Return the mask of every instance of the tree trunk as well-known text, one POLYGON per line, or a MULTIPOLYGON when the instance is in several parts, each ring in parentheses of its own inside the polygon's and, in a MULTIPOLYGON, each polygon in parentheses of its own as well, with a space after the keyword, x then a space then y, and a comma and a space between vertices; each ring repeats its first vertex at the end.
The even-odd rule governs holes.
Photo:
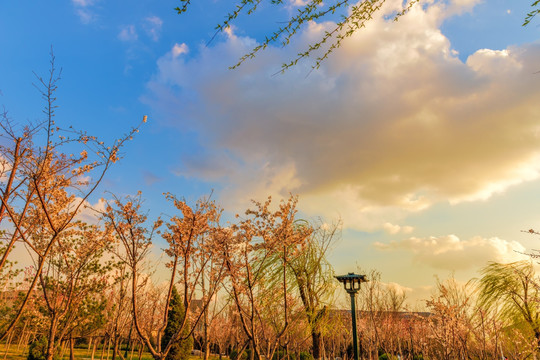
POLYGON ((70 334, 69 342, 70 350, 70 360, 74 360, 74 341, 73 336, 74 335, 70 334))
POLYGON ((19 350, 21 344, 24 340, 25 336, 26 338, 25 331, 26 329, 28 324, 28 320, 24 323, 23 327, 19 341, 17 346, 17 350, 19 350))
POLYGON ((134 339, 131 343, 130 348, 130 356, 129 360, 132 360, 133 358, 134 351, 135 349, 135 344, 136 346, 134 339))
POLYGON ((103 341, 101 353, 100 360, 103 360, 104 356, 105 346, 105 338, 104 336, 103 341))
POLYGON ((128 352, 131 348, 131 356, 133 353, 133 348, 132 335, 133 325, 133 321, 132 321, 129 333, 124 356, 124 360, 128 358, 128 352))
POLYGON ((537 348, 535 353, 533 354, 535 359, 536 359, 536 353, 540 351, 540 330, 538 329, 534 329, 535 336, 537 344, 537 348))
POLYGON ((8 336, 7 340, 6 341, 6 349, 4 357, 5 360, 7 357, 7 356, 10 346, 13 335, 13 332, 11 332, 8 336))
POLYGON ((208 360, 209 359, 210 345, 207 338, 206 339, 206 335, 205 334, 204 347, 204 360, 208 360))
POLYGON ((255 347, 254 340, 252 340, 251 343, 250 349, 249 360, 254 360, 255 358, 255 347))
POLYGON ((109 359, 110 348, 111 344, 111 340, 109 337, 107 344, 107 360, 109 359))
POLYGON ((67 342, 65 341, 60 341, 61 348, 60 355, 60 359, 64 359, 63 358, 65 351, 67 342))
POLYGON ((117 334, 116 333, 113 337, 113 349, 112 360, 116 360, 116 355, 117 357, 118 351, 119 343, 117 334))
POLYGON ((56 314, 53 314, 51 318, 51 324, 49 328, 48 334, 48 338, 46 356, 46 360, 53 360, 55 343, 55 339, 57 330, 57 318, 56 314))
MULTIPOLYGON (((208 360, 209 358, 209 350, 208 329, 208 307, 204 307, 203 318, 203 340, 204 360, 208 360)), ((203 299, 204 299, 206 295, 205 280, 205 271, 204 266, 201 272, 203 297, 203 299)))
POLYGON ((99 342, 97 338, 93 340, 93 344, 91 356, 91 360, 94 360, 95 353, 97 346, 98 342, 99 342))
POLYGON ((32 331, 30 330, 31 331, 27 331, 22 339, 21 344, 23 347, 24 349, 30 343, 30 339, 32 336, 32 331))
POLYGON ((145 346, 143 342, 141 342, 139 346, 138 353, 138 360, 141 360, 143 351, 144 350, 144 346, 145 346))
POLYGON ((312 330, 312 334, 313 352, 313 358, 317 360, 321 359, 321 333, 318 331, 312 330))

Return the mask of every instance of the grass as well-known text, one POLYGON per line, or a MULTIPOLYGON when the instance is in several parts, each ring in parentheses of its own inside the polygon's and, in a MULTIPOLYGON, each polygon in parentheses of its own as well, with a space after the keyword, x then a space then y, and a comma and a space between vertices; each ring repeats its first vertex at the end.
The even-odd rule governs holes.
MULTIPOLYGON (((0 344, 0 360, 26 360, 28 353, 28 346, 21 346, 17 351, 17 344, 12 344, 7 350, 5 344, 0 344)), ((86 360, 91 360, 91 350, 89 351, 85 348, 75 348, 74 353, 75 359, 86 360)), ((142 356, 141 360, 153 360, 153 358, 148 352, 144 352, 142 356)), ((101 360, 101 349, 96 349, 94 360, 101 360)), ((63 355, 62 359, 69 360, 69 348, 66 348, 63 355)), ((107 359, 107 352, 105 349, 103 360, 112 360, 112 349, 109 353, 109 357, 107 359)), ((201 357, 195 356, 190 356, 189 360, 201 360, 201 357)), ((138 360, 138 355, 136 351, 133 354, 133 360, 138 360)), ((210 356, 210 360, 217 360, 219 356, 210 356)), ((130 360, 130 355, 129 352, 126 360, 130 360)))
POLYGON ((27 346, 21 346, 19 350, 17 350, 17 345, 13 343, 7 350, 6 346, 5 344, 0 344, 0 360, 4 359, 13 360, 19 360, 26 359, 27 353, 27 346))

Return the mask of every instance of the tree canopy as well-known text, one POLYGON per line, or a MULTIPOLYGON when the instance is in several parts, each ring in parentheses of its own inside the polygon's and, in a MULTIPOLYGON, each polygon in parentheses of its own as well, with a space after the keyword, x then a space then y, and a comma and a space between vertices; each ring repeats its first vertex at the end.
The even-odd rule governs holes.
POLYGON ((537 340, 538 345, 540 346, 540 310, 538 307, 539 290, 536 281, 536 275, 531 261, 521 261, 508 264, 492 263, 482 269, 482 278, 480 279, 479 296, 479 301, 482 307, 496 311, 500 318, 511 324, 523 324, 529 327, 537 340))

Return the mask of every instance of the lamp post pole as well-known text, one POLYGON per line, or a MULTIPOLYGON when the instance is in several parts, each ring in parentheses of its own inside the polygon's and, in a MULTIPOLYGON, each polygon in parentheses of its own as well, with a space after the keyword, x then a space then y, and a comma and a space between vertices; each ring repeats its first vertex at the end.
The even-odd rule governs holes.
POLYGON ((345 289, 351 298, 351 308, 352 326, 353 342, 354 360, 359 360, 358 347, 357 324, 357 317, 355 297, 357 292, 360 290, 360 284, 367 281, 365 275, 360 275, 352 273, 348 273, 347 275, 337 276, 336 277, 337 280, 344 284, 345 289))
POLYGON ((359 360, 358 347, 357 325, 357 316, 355 302, 356 304, 355 298, 356 294, 357 293, 349 292, 351 299, 351 310, 352 324, 353 342, 353 346, 354 360, 359 360))

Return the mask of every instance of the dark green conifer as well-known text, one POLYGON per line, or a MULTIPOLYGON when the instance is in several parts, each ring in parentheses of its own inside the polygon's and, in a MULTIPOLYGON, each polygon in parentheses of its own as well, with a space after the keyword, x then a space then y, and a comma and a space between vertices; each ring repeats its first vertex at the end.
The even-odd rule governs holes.
MULTIPOLYGON (((173 287, 169 309, 167 325, 162 338, 162 349, 164 349, 172 338, 182 326, 185 314, 185 308, 181 297, 175 287, 173 287)), ((181 332, 180 339, 173 344, 165 360, 187 360, 191 352, 193 345, 193 338, 191 337, 184 339, 189 333, 190 327, 187 320, 181 332)))

